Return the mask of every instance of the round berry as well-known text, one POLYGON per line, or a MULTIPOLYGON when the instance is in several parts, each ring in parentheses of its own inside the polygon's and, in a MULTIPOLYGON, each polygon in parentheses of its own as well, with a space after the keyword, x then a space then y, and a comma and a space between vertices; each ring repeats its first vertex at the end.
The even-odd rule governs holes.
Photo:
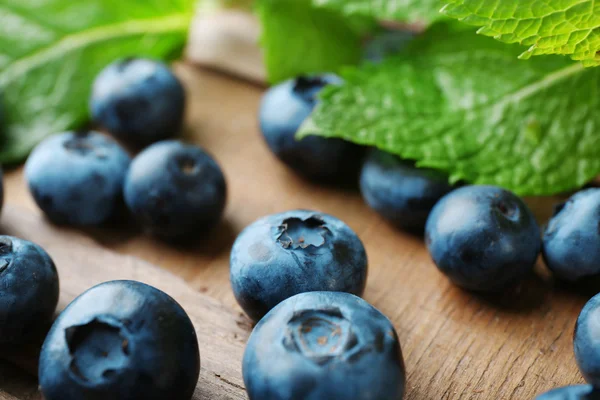
POLYGON ((124 178, 130 163, 130 156, 114 140, 96 132, 66 132, 49 138, 41 142, 30 155, 25 166, 25 178, 35 201, 49 219, 56 223, 78 225, 99 225, 112 216, 122 200, 122 187, 124 178))
POLYGON ((258 320, 279 303, 287 298, 299 293, 313 291, 339 291, 362 295, 366 284, 367 274, 367 256, 362 243, 356 234, 342 221, 332 216, 319 212, 303 210, 295 210, 264 217, 251 224, 241 232, 235 241, 231 252, 230 265, 230 278, 235 297, 240 305, 251 318, 258 320))
POLYGON ((360 298, 350 294, 337 292, 311 292, 297 295, 284 301, 268 313, 255 327, 248 342, 243 359, 243 377, 250 400, 310 400, 333 399, 356 400, 402 400, 405 389, 405 371, 401 347, 394 327, 384 315, 360 298))
POLYGON ((197 338, 192 322, 178 303, 162 291, 139 282, 131 281, 111 281, 93 287, 75 299, 59 316, 52 327, 42 347, 39 366, 39 378, 41 391, 46 400, 114 399, 181 400, 190 400, 196 386, 200 369, 200 359, 197 338))
POLYGON ((541 245, 540 231, 533 214, 522 200, 511 192, 492 186, 467 186, 455 190, 443 197, 432 210, 426 225, 426 242, 430 255, 440 271, 447 275, 452 282, 466 289, 477 291, 499 291, 519 281, 532 271, 539 253, 541 245))
POLYGON ((174 136, 181 130, 184 117, 185 105, 185 92, 181 83, 168 66, 158 61, 147 59, 129 58, 109 64, 97 77, 94 83, 90 103, 91 113, 95 121, 120 138, 139 145, 145 145, 174 136))
POLYGON ((212 157, 199 147, 174 140, 169 140, 153 144, 140 153, 133 161, 125 180, 124 189, 125 202, 132 213, 146 230, 153 234, 166 238, 185 239, 201 233, 214 226, 221 218, 226 202, 226 182, 220 167, 212 157))
POLYGON ((548 267, 558 277, 565 280, 574 282, 582 279, 600 276, 600 188, 593 188, 576 193, 565 203, 558 207, 555 214, 550 221, 544 234, 542 248, 544 259, 548 267))
POLYGON ((336 75, 324 75, 308 77, 300 77, 286 81, 269 89, 265 94, 261 102, 259 116, 261 131, 271 151, 281 160, 295 171, 309 178, 317 180, 340 180, 352 175, 357 170, 362 153, 362 148, 349 142, 338 139, 324 138, 316 136, 309 136, 297 141, 295 134, 305 119, 309 116, 317 102, 316 94, 329 84, 340 84, 341 80, 336 75))
POLYGON ((11 236, 0 236, 0 345, 22 344, 48 327, 51 323, 59 298, 59 281, 56 268, 50 256, 39 246, 31 242, 11 236))
POLYGON ((574 348, 575 358, 582 374, 588 383, 596 387, 600 387, 600 295, 596 295, 586 303, 577 320, 574 335, 574 348))
POLYGON ((369 155, 363 166, 360 177, 360 186, 363 198, 369 206, 386 219, 396 226, 408 230, 422 233, 429 213, 439 199, 454 188, 448 183, 448 176, 433 170, 418 168, 412 163, 401 159, 391 154, 374 149, 369 155))

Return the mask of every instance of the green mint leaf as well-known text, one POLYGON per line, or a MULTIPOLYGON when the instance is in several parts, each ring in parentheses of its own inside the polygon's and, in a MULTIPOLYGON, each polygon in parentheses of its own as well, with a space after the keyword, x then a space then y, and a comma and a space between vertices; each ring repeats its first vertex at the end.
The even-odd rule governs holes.
POLYGON ((274 83, 303 74, 338 71, 341 66, 357 64, 362 54, 361 39, 361 34, 365 27, 360 21, 352 21, 333 11, 313 8, 309 0, 288 1, 270 0, 262 0, 257 3, 257 12, 262 24, 263 31, 261 40, 265 54, 265 61, 269 82, 274 83))
POLYGON ((346 84, 325 88, 321 93, 321 100, 312 115, 299 131, 299 138, 314 133, 326 137, 338 137, 357 143, 374 146, 409 159, 417 160, 418 165, 447 171, 453 181, 464 180, 472 183, 500 185, 523 195, 538 195, 553 194, 581 186, 600 173, 600 159, 597 154, 600 126, 600 99, 597 94, 600 83, 600 68, 586 68, 563 57, 555 56, 538 57, 523 63, 515 57, 521 51, 517 45, 507 45, 452 24, 436 24, 412 43, 405 53, 384 60, 381 64, 349 68, 342 75, 346 84))
POLYGON ((445 17, 440 11, 444 4, 443 0, 335 0, 313 0, 313 4, 316 6, 340 11, 346 15, 359 15, 368 16, 378 20, 410 22, 422 22, 429 23, 445 17))
POLYGON ((225 9, 229 9, 252 10, 253 0, 199 0, 197 6, 198 12, 202 13, 221 10, 225 9))
POLYGON ((185 42, 190 21, 193 15, 193 0, 150 0, 146 1, 94 0, 77 1, 67 0, 0 0, 0 101, 4 107, 5 125, 0 136, 0 163, 13 163, 22 161, 36 144, 47 135, 81 126, 88 118, 88 100, 93 80, 98 72, 109 63, 119 58, 130 56, 141 56, 168 59, 179 56, 185 42))
POLYGON ((533 0, 507 1, 489 0, 444 0, 447 4, 443 10, 445 14, 469 24, 481 27, 478 32, 487 36, 492 36, 501 41, 509 43, 519 43, 530 47, 520 57, 526 59, 536 55, 557 54, 570 56, 573 60, 581 60, 587 66, 600 66, 600 3, 593 0, 567 0, 548 2, 533 0))

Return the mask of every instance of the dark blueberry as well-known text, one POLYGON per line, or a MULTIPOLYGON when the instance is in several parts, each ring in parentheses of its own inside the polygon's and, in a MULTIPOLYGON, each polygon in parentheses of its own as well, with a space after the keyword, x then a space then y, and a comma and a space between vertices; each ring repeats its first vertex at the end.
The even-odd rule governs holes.
POLYGON ((248 342, 243 359, 243 377, 250 400, 314 400, 333 399, 356 400, 402 400, 405 389, 405 371, 401 347, 394 327, 384 315, 360 298, 350 294, 337 292, 311 292, 297 295, 284 301, 268 313, 255 327, 248 342))
POLYGON ((341 79, 334 75, 323 75, 311 77, 301 77, 284 82, 269 89, 264 95, 260 105, 259 118, 261 130, 266 141, 272 152, 291 168, 307 177, 317 180, 334 180, 345 179, 355 171, 362 155, 362 148, 354 144, 338 139, 334 139, 311 136, 306 137, 301 140, 296 140, 295 135, 299 127, 310 114, 316 104, 318 92, 329 84, 341 84, 341 79))
POLYGON ((76 225, 99 225, 110 217, 122 200, 122 187, 124 178, 130 163, 130 157, 114 140, 96 132, 77 133, 67 132, 49 138, 40 143, 30 155, 25 166, 25 177, 31 192, 37 204, 53 222, 76 225))
POLYGON ((115 135, 138 145, 145 145, 174 136, 181 130, 184 117, 185 105, 185 92, 181 83, 168 66, 155 60, 130 58, 115 62, 106 67, 97 77, 94 83, 90 103, 91 112, 94 120, 115 135))
POLYGON ((494 186, 466 186, 452 191, 440 200, 431 212, 426 225, 426 243, 431 256, 438 268, 456 284, 466 289, 477 291, 499 291, 519 281, 532 271, 539 253, 541 245, 540 231, 532 212, 521 199, 510 192, 494 186))
POLYGON ((600 188, 591 188, 575 194, 564 204, 556 208, 556 213, 547 226, 543 239, 543 256, 548 267, 557 277, 569 281, 578 281, 585 278, 596 277, 600 275, 600 188))
POLYGON ((600 388, 600 294, 595 296, 586 303, 580 314, 576 323, 574 337, 574 348, 575 358, 582 374, 588 383, 600 388))
POLYGON ((220 167, 211 156, 199 147, 174 140, 170 140, 153 144, 138 155, 132 163, 125 180, 124 191, 125 202, 133 214, 147 231, 156 235, 167 238, 184 238, 190 235, 201 233, 215 225, 221 218, 226 203, 226 182, 220 167))
POLYGON ((93 287, 75 299, 60 315, 52 327, 43 345, 40 357, 39 376, 41 390, 46 400, 101 400, 108 399, 131 400, 191 400, 199 376, 200 360, 197 338, 193 325, 186 313, 176 301, 160 290, 136 281, 111 281, 93 287))
POLYGON ((379 150, 373 150, 369 155, 362 169, 360 179, 360 187, 365 202, 373 209, 396 226, 409 230, 422 233, 429 213, 438 200, 453 189, 448 182, 448 177, 442 173, 427 169, 416 168, 413 162, 404 161, 393 155, 379 150))
POLYGON ((600 400, 600 392, 594 390, 591 385, 576 385, 574 386, 569 386, 556 389, 550 391, 541 395, 537 396, 535 400, 600 400))
POLYGON ((280 302, 298 293, 313 291, 340 291, 360 295, 364 292, 367 276, 367 256, 362 243, 356 234, 342 221, 332 216, 314 211, 295 210, 264 217, 251 224, 240 233, 232 248, 230 262, 230 278, 235 297, 240 305, 251 318, 258 320, 280 302))
POLYGON ((416 36, 415 32, 393 29, 395 30, 387 30, 376 35, 366 43, 363 58, 366 60, 377 63, 382 61, 389 56, 401 52, 416 36))
POLYGON ((59 283, 57 271, 51 258, 41 247, 31 242, 10 236, 0 236, 0 345, 20 344, 32 338, 50 325, 58 302, 59 294, 59 283))

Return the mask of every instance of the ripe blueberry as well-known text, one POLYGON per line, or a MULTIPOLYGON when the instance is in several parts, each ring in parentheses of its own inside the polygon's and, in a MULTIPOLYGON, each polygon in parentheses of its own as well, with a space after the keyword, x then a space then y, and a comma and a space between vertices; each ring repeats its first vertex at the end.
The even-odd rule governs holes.
POLYGON ((532 271, 540 250, 541 242, 539 228, 532 213, 522 200, 510 192, 494 186, 467 186, 452 191, 440 200, 431 212, 426 225, 426 243, 431 256, 438 268, 456 284, 466 289, 477 291, 498 291, 518 281, 532 271))
POLYGON ((160 62, 154 60, 130 58, 115 62, 107 66, 97 77, 94 83, 90 103, 91 113, 95 121, 104 127, 113 134, 126 140, 139 145, 145 145, 174 136, 180 131, 183 122, 185 105, 185 91, 180 81, 167 66, 160 62))
POLYGON ((226 200, 226 186, 225 179, 220 167, 211 156, 199 147, 173 140, 156 143, 148 147, 134 159, 125 180, 124 189, 124 198, 129 209, 147 231, 161 237, 172 239, 186 239, 188 236, 206 231, 219 221, 224 209, 226 200))
POLYGON ((93 287, 75 299, 60 315, 52 327, 42 347, 39 368, 39 377, 41 390, 46 400, 98 400, 103 399, 152 400, 191 400, 199 375, 200 362, 197 338, 192 322, 178 303, 162 291, 139 282, 131 281, 111 281, 93 287))
POLYGON ((365 202, 373 209, 396 226, 409 230, 422 233, 429 213, 439 199, 452 190, 452 186, 448 182, 448 177, 439 172, 426 169, 416 168, 412 162, 404 161, 393 155, 374 149, 369 155, 363 166, 360 177, 360 188, 365 202))
POLYGON ((243 377, 250 400, 312 400, 333 399, 356 400, 402 400, 405 388, 405 369, 400 344, 394 327, 384 315, 360 298, 347 293, 333 292, 312 292, 299 294, 284 301, 268 313, 255 327, 248 342, 243 359, 243 377))
POLYGON ((36 202, 49 219, 57 223, 77 225, 99 225, 110 217, 122 200, 122 187, 124 178, 130 163, 130 157, 114 140, 96 132, 75 133, 77 132, 67 132, 49 138, 40 143, 29 156, 25 166, 25 178, 36 202))
POLYGON ((574 348, 575 358, 582 374, 587 382, 596 387, 600 387, 600 295, 596 295, 586 303, 580 314, 576 323, 574 338, 574 348))
POLYGON ((11 236, 0 236, 0 345, 20 344, 30 339, 42 329, 46 328, 50 325, 59 297, 59 283, 57 271, 51 258, 41 247, 31 242, 11 236))
POLYGON ((553 273, 560 278, 569 281, 575 281, 600 275, 600 188, 593 188, 576 193, 565 203, 558 208, 556 213, 550 221, 544 234, 542 251, 546 264, 553 273))
POLYGON ((356 234, 342 221, 332 216, 314 211, 295 210, 264 217, 251 224, 240 233, 232 248, 230 262, 230 278, 235 297, 240 305, 249 316, 255 320, 259 320, 271 309, 285 299, 299 293, 311 291, 339 291, 362 295, 366 284, 367 274, 367 256, 362 243, 356 234))
POLYGON ((269 89, 263 97, 260 107, 259 118, 261 130, 266 141, 272 152, 291 168, 309 178, 317 180, 339 180, 352 175, 358 165, 363 150, 357 145, 338 139, 332 139, 313 136, 306 137, 301 140, 296 140, 295 135, 299 127, 310 114, 316 104, 316 97, 319 91, 329 84, 340 84, 341 80, 337 76, 328 74, 319 76, 307 77, 300 77, 282 83, 269 89))

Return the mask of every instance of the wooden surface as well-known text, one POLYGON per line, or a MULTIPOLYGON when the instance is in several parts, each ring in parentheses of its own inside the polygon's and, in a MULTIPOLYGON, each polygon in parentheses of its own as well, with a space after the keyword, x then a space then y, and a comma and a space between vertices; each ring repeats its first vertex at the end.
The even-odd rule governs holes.
MULTIPOLYGON (((186 137, 211 151, 223 167, 229 184, 229 198, 224 222, 195 245, 177 249, 128 229, 128 220, 105 229, 81 233, 52 227, 41 218, 23 183, 20 169, 6 175, 7 208, 2 217, 2 225, 8 232, 41 242, 57 260, 57 264, 68 263, 72 247, 75 260, 82 265, 82 274, 68 266, 68 276, 61 275, 64 289, 63 303, 93 281, 128 276, 162 285, 172 285, 170 293, 179 300, 193 317, 200 334, 203 369, 199 387, 223 388, 219 398, 243 398, 239 368, 243 342, 249 327, 240 316, 228 282, 228 260, 230 246, 241 229, 260 216, 295 208, 310 208, 330 213, 347 222, 363 240, 369 257, 369 277, 365 297, 392 320, 399 334, 407 367, 409 400, 470 399, 504 399, 527 400, 552 387, 582 382, 572 355, 572 334, 574 322, 587 297, 558 288, 543 272, 520 287, 497 298, 482 298, 454 287, 438 272, 430 260, 421 239, 394 230, 365 206, 357 192, 313 185, 299 178, 276 161, 263 144, 257 129, 256 112, 262 88, 214 73, 181 66, 177 70, 186 83, 190 96, 186 137), (171 282, 149 266, 129 257, 124 258, 102 251, 100 247, 140 258, 162 267, 183 278, 195 292, 187 289, 178 281, 171 282), (226 347, 220 350, 212 342, 215 334, 226 347), (208 296, 222 303, 222 307, 197 293, 208 296), (218 325, 218 333, 212 333, 208 326, 218 325), (216 355, 221 355, 225 361, 219 365, 216 355), (93 243, 91 250, 83 250, 93 243)), ((536 199, 531 202, 540 217, 548 214, 552 200, 536 199)))

